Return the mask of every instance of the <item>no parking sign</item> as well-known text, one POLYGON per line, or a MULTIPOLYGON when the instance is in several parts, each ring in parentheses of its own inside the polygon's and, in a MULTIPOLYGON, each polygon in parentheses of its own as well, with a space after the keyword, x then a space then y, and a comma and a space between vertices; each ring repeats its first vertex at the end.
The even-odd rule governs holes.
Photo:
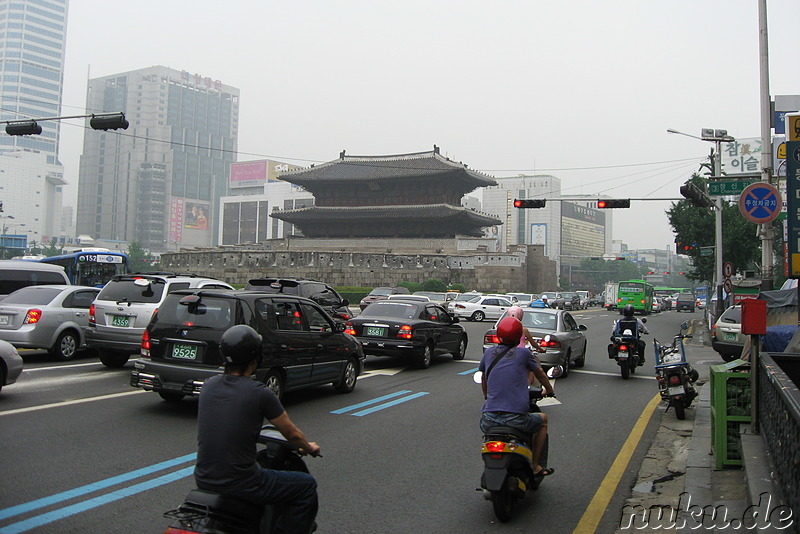
POLYGON ((740 211, 747 220, 756 223, 766 223, 772 221, 780 214, 782 207, 782 199, 780 193, 776 187, 766 182, 757 182, 746 187, 739 197, 739 207, 740 211))

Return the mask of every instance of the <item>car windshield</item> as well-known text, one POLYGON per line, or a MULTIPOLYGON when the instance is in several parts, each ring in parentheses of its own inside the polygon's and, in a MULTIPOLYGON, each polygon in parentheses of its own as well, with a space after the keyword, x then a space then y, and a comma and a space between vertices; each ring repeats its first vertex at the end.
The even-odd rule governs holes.
POLYGON ((45 305, 51 302, 63 290, 54 288, 38 288, 34 285, 26 288, 20 289, 12 293, 1 302, 5 304, 45 305))
POLYGON ((727 309, 720 318, 720 321, 728 323, 732 323, 737 324, 741 323, 741 307, 732 307, 727 309))
POLYGON ((418 295, 427 297, 432 300, 444 300, 445 298, 445 294, 443 293, 429 292, 416 292, 412 294, 414 295, 418 295))
POLYGON ((281 281, 274 279, 254 279, 249 281, 249 282, 245 289, 251 289, 265 292, 266 293, 279 293, 297 295, 299 290, 296 282, 287 280, 281 281))
POLYGON ((210 297, 203 297, 197 304, 187 305, 179 303, 186 295, 173 294, 168 296, 158 311, 158 323, 186 326, 214 328, 223 331, 233 325, 235 315, 234 311, 235 301, 228 299, 222 299, 210 297))
POLYGON ((383 296, 387 296, 393 294, 392 289, 390 288, 374 288, 370 293, 370 295, 383 296))
POLYGON ((481 296, 480 294, 460 294, 456 299, 456 301, 466 301, 471 302, 475 300, 481 296))
POLYGON ((112 280, 104 286, 96 300, 104 300, 120 302, 155 303, 160 302, 166 284, 163 280, 144 278, 150 283, 140 286, 135 284, 135 278, 124 278, 122 279, 112 280))
POLYGON ((418 313, 418 309, 417 305, 410 303, 405 303, 397 301, 381 301, 370 305, 361 313, 359 317, 382 317, 389 318, 412 319, 417 317, 418 313))
POLYGON ((533 312, 524 311, 522 323, 526 328, 540 330, 556 330, 556 325, 557 317, 555 313, 533 312))

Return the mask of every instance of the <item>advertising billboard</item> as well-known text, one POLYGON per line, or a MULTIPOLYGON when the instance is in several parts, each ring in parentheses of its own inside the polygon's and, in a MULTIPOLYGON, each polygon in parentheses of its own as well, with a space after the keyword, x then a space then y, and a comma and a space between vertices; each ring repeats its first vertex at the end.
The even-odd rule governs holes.
POLYGON ((188 201, 185 203, 183 227, 188 229, 205 230, 209 228, 208 218, 210 214, 210 206, 206 203, 197 203, 188 201))
POLYGON ((249 187, 262 185, 267 181, 268 167, 268 160, 262 160, 260 161, 240 162, 231 164, 230 175, 230 187, 234 188, 249 187))

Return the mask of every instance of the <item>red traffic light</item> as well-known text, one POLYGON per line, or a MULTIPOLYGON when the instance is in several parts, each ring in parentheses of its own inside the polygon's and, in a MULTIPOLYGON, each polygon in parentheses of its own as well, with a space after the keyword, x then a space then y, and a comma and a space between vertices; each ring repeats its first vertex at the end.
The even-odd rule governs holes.
POLYGON ((513 203, 514 207, 522 209, 533 208, 541 208, 545 207, 546 200, 542 199, 515 199, 513 203))
POLYGON ((605 199, 607 200, 598 199, 597 204, 598 209, 624 208, 630 208, 630 199, 605 199))

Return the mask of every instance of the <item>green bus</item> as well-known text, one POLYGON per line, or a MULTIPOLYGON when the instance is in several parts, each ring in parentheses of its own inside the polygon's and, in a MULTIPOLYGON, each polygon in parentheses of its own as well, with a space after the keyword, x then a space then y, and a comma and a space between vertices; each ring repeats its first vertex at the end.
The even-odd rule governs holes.
POLYGON ((623 314, 623 307, 628 304, 633 305, 635 312, 639 312, 645 315, 651 313, 653 304, 654 292, 654 287, 649 283, 643 280, 633 279, 635 280, 620 281, 619 285, 617 301, 617 307, 623 314))
POLYGON ((658 297, 665 297, 674 295, 680 293, 691 293, 694 291, 690 288, 684 288, 664 287, 658 286, 654 288, 654 295, 658 297))

